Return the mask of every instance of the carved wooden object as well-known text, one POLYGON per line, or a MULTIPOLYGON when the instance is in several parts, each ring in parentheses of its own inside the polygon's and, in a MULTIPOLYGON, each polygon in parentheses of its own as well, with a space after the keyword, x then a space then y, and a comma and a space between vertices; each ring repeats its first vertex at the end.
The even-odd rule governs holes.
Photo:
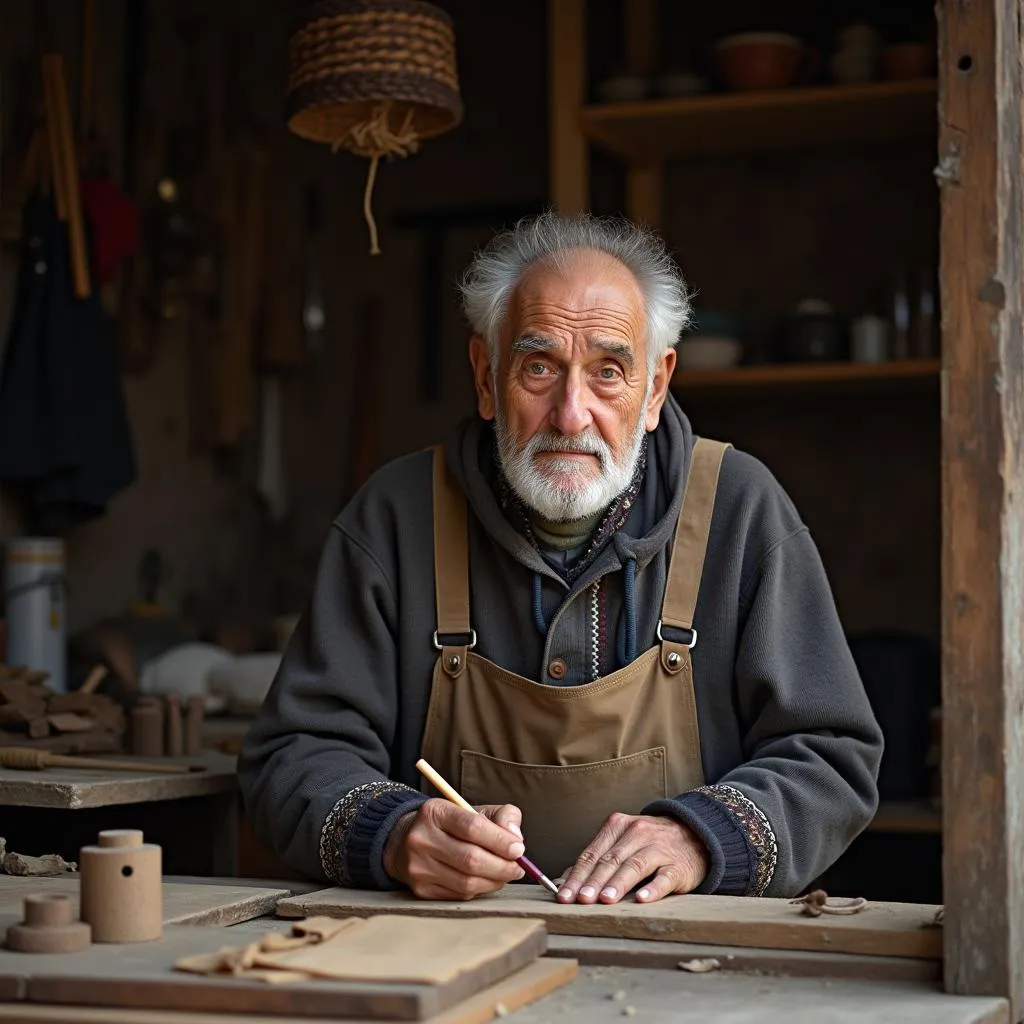
POLYGON ((31 953, 71 953, 78 952, 88 947, 91 941, 91 928, 86 922, 72 920, 72 903, 66 894, 32 894, 24 899, 24 920, 20 923, 11 925, 7 931, 6 946, 12 950, 31 953))
POLYGON ((205 697, 200 694, 194 694, 188 697, 187 706, 187 714, 185 726, 185 745, 184 754, 191 757, 198 756, 202 751, 202 730, 205 712, 205 697))
POLYGON ((181 757, 183 750, 182 720, 181 713, 181 701, 178 693, 170 693, 165 696, 166 718, 166 754, 171 757, 181 757))
POLYGON ((159 845, 143 843, 143 832, 136 830, 107 830, 99 833, 97 845, 82 847, 79 858, 81 911, 82 919, 92 925, 93 941, 121 943, 150 941, 160 938, 163 930, 162 883, 162 852, 159 845))
POLYGON ((131 713, 131 731, 132 753, 137 756, 150 757, 161 757, 164 753, 164 718, 162 706, 156 698, 140 698, 131 713))

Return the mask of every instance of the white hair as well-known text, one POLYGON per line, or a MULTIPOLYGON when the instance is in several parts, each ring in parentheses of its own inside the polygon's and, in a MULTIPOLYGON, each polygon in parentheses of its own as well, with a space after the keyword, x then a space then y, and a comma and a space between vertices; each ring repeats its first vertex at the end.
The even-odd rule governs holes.
POLYGON ((598 217, 591 214, 563 215, 550 211, 519 221, 514 227, 500 233, 475 255, 460 283, 463 307, 472 329, 488 343, 493 372, 497 367, 501 331, 511 296, 525 271, 536 264, 564 268, 569 254, 583 250, 600 251, 614 258, 632 273, 644 297, 647 326, 647 363, 650 376, 663 355, 675 346, 691 318, 691 300, 683 276, 658 235, 621 217, 598 217))

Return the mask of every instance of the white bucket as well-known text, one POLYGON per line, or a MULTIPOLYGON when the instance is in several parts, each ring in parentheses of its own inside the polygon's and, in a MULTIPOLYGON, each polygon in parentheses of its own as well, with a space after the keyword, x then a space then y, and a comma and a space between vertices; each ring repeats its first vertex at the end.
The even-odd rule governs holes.
POLYGON ((65 564, 64 543, 60 538, 25 537, 8 540, 6 547, 4 587, 7 625, 7 663, 49 673, 48 686, 59 693, 66 690, 65 564))

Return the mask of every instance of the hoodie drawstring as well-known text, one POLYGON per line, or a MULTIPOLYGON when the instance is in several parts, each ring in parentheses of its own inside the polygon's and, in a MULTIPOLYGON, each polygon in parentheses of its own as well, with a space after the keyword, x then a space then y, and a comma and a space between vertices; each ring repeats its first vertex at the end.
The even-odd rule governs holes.
POLYGON ((534 572, 533 579, 533 594, 532 607, 535 625, 542 637, 546 637, 548 629, 547 624, 544 619, 542 603, 542 579, 540 573, 534 572))
MULTIPOLYGON (((617 644, 620 668, 630 663, 636 659, 637 627, 635 605, 635 585, 637 562, 635 558, 628 558, 624 564, 623 579, 624 602, 623 607, 624 629, 619 636, 624 635, 624 644, 617 644)), ((547 637, 548 625, 544 618, 542 603, 542 578, 540 573, 534 572, 532 583, 532 609, 535 626, 542 637, 547 637)))
POLYGON ((637 630, 634 600, 636 571, 637 564, 635 558, 631 558, 626 561, 624 568, 624 607, 626 646, 624 664, 629 664, 636 658, 636 634, 637 630))

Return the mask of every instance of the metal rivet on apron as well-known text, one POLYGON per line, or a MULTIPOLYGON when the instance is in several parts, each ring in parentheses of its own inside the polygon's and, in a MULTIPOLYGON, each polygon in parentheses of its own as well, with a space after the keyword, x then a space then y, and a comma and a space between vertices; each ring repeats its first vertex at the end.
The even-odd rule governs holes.
POLYGON ((567 670, 567 666, 564 660, 560 658, 555 658, 550 664, 548 670, 551 677, 556 679, 560 679, 564 677, 567 670))
POLYGON ((460 655, 454 654, 448 657, 448 666, 450 670, 457 670, 461 662, 460 655))
POLYGON ((675 668, 679 666, 681 659, 679 653, 672 651, 667 654, 667 663, 670 668, 675 668))

